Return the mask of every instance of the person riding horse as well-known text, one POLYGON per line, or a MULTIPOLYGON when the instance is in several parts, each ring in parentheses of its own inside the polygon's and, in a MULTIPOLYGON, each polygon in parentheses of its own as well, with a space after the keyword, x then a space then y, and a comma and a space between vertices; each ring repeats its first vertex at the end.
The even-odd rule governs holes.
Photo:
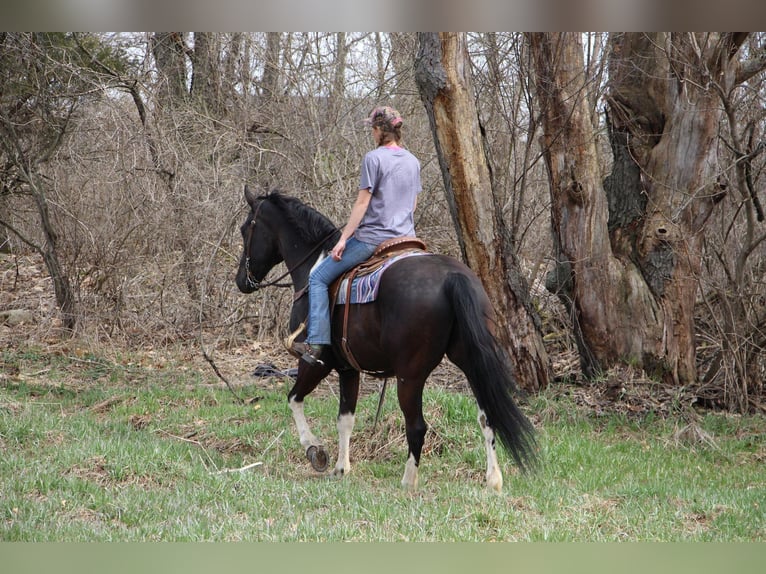
POLYGON ((329 285, 344 272, 367 260, 383 241, 397 237, 415 237, 414 216, 418 194, 422 191, 419 160, 402 146, 401 128, 404 121, 398 111, 388 106, 375 107, 365 121, 372 129, 372 135, 377 147, 365 155, 362 163, 359 190, 348 220, 330 254, 315 267, 309 276, 309 303, 308 332, 305 341, 293 341, 291 351, 309 364, 321 363, 326 347, 331 346, 330 306, 328 291, 329 285))

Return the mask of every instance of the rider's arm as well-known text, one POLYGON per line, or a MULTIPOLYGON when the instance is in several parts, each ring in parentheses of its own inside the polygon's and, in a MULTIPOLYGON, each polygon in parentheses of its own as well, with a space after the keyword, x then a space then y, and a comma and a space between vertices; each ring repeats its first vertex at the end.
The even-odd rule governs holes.
POLYGON ((342 230, 341 236, 338 242, 332 250, 331 254, 336 260, 340 259, 345 248, 346 240, 352 236, 361 222, 368 208, 372 195, 369 189, 360 189, 347 223, 342 230))

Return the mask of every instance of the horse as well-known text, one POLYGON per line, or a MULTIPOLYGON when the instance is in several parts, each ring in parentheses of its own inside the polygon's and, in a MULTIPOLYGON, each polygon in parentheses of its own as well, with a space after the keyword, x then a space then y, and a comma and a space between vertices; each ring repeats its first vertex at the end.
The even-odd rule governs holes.
MULTIPOLYGON (((332 313, 332 347, 323 354, 321 363, 311 365, 300 359, 296 380, 287 397, 302 447, 315 471, 326 472, 329 457, 325 446, 311 431, 303 409, 304 400, 334 368, 339 377, 338 457, 331 476, 342 477, 350 472, 349 447, 360 385, 360 370, 378 377, 396 377, 398 402, 404 417, 408 454, 401 484, 408 490, 417 488, 419 467, 427 426, 423 416, 422 395, 426 379, 446 355, 465 374, 478 406, 478 421, 483 435, 487 459, 486 484, 491 489, 502 491, 503 477, 497 459, 495 435, 523 472, 534 466, 536 455, 534 428, 513 400, 515 386, 509 359, 493 334, 495 320, 492 306, 478 276, 462 262, 445 255, 430 253, 424 256, 400 258, 382 273, 375 302, 350 305, 344 350, 341 339, 343 313, 332 313), (351 351, 355 360, 349 361, 343 350, 351 351)), ((250 209, 241 229, 243 248, 235 281, 240 291, 248 294, 279 280, 264 283, 265 276, 277 265, 284 261, 294 288, 294 299, 289 321, 290 333, 301 338, 308 311, 307 282, 312 267, 331 250, 341 231, 325 216, 294 197, 275 190, 256 197, 245 184, 244 196, 250 209)))

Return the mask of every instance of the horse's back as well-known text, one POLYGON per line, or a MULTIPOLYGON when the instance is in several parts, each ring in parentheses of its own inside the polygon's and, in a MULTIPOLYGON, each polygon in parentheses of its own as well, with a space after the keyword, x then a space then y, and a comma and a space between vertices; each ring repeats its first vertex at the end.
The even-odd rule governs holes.
POLYGON ((383 274, 379 289, 379 298, 382 298, 384 304, 397 304, 406 301, 419 305, 441 305, 445 296, 444 285, 448 276, 455 273, 466 276, 474 287, 483 293, 483 287, 478 277, 469 267, 453 257, 437 254, 433 254, 428 256, 404 259, 397 262, 383 274))

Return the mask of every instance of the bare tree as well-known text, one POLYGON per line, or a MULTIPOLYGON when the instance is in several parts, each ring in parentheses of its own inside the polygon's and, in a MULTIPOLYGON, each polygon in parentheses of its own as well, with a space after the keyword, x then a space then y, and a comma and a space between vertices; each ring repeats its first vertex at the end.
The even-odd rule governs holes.
POLYGON ((151 35, 151 44, 157 70, 160 77, 158 95, 158 100, 162 105, 172 108, 180 102, 185 101, 189 94, 189 90, 187 86, 187 56, 189 52, 182 32, 157 32, 151 35))
POLYGON ((267 43, 266 52, 264 60, 264 70, 261 85, 261 89, 262 93, 267 100, 276 98, 279 94, 280 71, 281 32, 269 32, 267 35, 267 43))
POLYGON ((420 46, 416 71, 416 79, 430 120, 452 216, 456 226, 464 259, 481 278, 502 322, 497 334, 513 357, 520 386, 529 391, 537 391, 548 385, 550 368, 535 313, 529 304, 528 289, 509 245, 507 233, 499 205, 494 194, 479 125, 470 75, 466 35, 459 33, 419 33, 420 46))
POLYGON ((766 57, 763 51, 763 33, 751 36, 743 47, 745 52, 756 57, 742 62, 737 73, 744 83, 735 83, 727 92, 724 85, 714 84, 723 104, 724 118, 719 136, 721 180, 728 192, 706 234, 701 289, 704 302, 697 314, 697 330, 701 340, 698 346, 702 398, 715 406, 742 412, 758 407, 766 375, 766 292, 763 279, 766 268, 766 232, 762 199, 766 142, 763 135, 766 112, 764 105, 766 78, 757 72, 763 67, 766 57))
POLYGON ((338 32, 336 35, 335 46, 335 64, 334 76, 330 98, 332 107, 337 110, 340 106, 344 97, 346 83, 345 78, 347 62, 348 47, 345 32, 338 32))
POLYGON ((204 112, 215 118, 221 117, 225 109, 222 80, 221 35, 208 32, 194 32, 194 46, 191 54, 192 64, 192 76, 190 93, 204 112))
POLYGON ((739 82, 737 53, 746 35, 730 34, 612 34, 609 76, 609 128, 614 160, 612 172, 603 182, 599 181, 594 119, 588 103, 581 34, 529 34, 534 57, 538 96, 542 105, 545 137, 544 152, 549 171, 557 268, 549 283, 570 309, 584 372, 590 376, 626 360, 662 378, 667 384, 689 384, 696 381, 694 312, 706 223, 723 194, 717 175, 716 141, 721 115, 717 84, 727 93, 739 82))
MULTIPOLYGON (((63 327, 72 332, 77 325, 76 302, 69 274, 63 262, 60 244, 60 226, 66 207, 50 201, 51 181, 45 174, 46 167, 69 135, 72 122, 84 105, 98 98, 102 91, 94 78, 91 62, 83 57, 73 34, 7 33, 0 36, 0 118, 0 176, 4 196, 30 196, 36 209, 37 221, 12 222, 10 210, 3 215, 0 224, 41 255, 52 280, 56 301, 60 310, 63 327)), ((121 63, 112 52, 98 44, 95 38, 89 37, 84 41, 102 51, 105 58, 111 58, 116 66, 121 63)))

